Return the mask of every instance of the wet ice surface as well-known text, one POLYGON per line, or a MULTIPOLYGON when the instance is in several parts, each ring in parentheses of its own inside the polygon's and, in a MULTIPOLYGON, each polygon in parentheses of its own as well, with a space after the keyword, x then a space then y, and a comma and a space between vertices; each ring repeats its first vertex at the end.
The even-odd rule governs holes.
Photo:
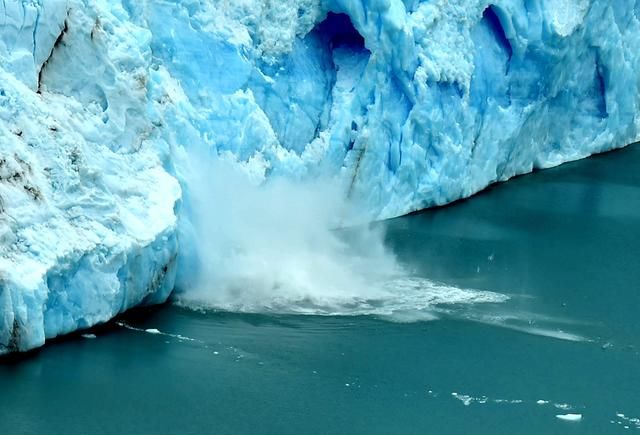
POLYGON ((173 307, 128 316, 106 328, 90 332, 98 338, 68 340, 51 345, 24 361, 0 365, 0 432, 42 433, 63 427, 65 433, 181 432, 190 433, 223 432, 300 433, 316 427, 330 433, 409 433, 584 433, 591 434, 636 432, 640 430, 640 324, 636 321, 640 295, 631 283, 640 282, 636 258, 640 258, 640 175, 632 169, 640 163, 639 147, 510 182, 470 201, 390 222, 387 240, 402 263, 419 275, 449 286, 506 295, 509 299, 484 303, 439 304, 421 316, 407 311, 393 318, 383 315, 333 316, 199 312, 173 307), (100 391, 100 403, 88 399, 100 391))

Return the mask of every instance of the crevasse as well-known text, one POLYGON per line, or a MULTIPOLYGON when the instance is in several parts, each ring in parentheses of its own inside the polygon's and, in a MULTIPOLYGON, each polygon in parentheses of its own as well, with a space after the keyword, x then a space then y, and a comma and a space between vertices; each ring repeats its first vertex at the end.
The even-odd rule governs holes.
POLYGON ((223 156, 236 162, 259 183, 277 175, 297 180, 329 173, 342 178, 345 191, 370 219, 386 218, 469 196, 496 181, 632 143, 640 137, 640 1, 568 0, 423 1, 415 0, 306 0, 260 1, 6 0, 0 6, 0 326, 0 353, 30 349, 44 344, 45 339, 100 323, 135 305, 166 301, 174 286, 179 252, 188 251, 191 238, 178 239, 178 228, 189 226, 188 185, 184 183, 183 161, 192 152, 223 156))

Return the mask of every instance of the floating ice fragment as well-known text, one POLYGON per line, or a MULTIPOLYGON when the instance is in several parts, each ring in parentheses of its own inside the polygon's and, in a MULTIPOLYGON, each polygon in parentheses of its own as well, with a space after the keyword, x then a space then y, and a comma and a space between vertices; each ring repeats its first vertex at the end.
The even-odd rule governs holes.
POLYGON ((623 413, 618 412, 617 411, 616 416, 619 420, 615 423, 622 426, 626 429, 632 428, 632 427, 636 429, 640 429, 640 418, 635 418, 627 416, 623 413))
POLYGON ((562 414, 556 415, 557 418, 561 420, 566 421, 577 422, 582 420, 582 414, 576 414, 571 413, 567 414, 562 414))
POLYGON ((139 332, 143 332, 156 335, 161 335, 174 338, 183 341, 199 341, 192 338, 183 336, 179 334, 164 333, 155 328, 143 329, 134 327, 127 324, 123 322, 116 322, 117 325, 130 330, 139 332))
POLYGON ((464 405, 465 406, 469 406, 474 400, 474 398, 468 395, 461 394, 455 393, 457 392, 452 392, 451 395, 455 398, 461 401, 464 405))

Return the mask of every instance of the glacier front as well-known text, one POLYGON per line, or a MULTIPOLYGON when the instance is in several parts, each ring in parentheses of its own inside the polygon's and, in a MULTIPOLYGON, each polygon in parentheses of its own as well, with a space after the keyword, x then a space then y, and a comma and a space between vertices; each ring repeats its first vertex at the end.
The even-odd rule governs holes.
POLYGON ((190 234, 190 187, 186 162, 192 154, 233 162, 259 184, 275 178, 302 180, 328 175, 340 179, 345 197, 357 204, 368 219, 388 218, 472 195, 494 182, 636 142, 640 137, 640 0, 465 0, 284 0, 280 2, 211 0, 15 0, 3 2, 0 39, 0 353, 31 349, 58 335, 93 326, 139 304, 164 302, 170 295, 177 275, 190 274, 189 255, 198 237, 190 234))

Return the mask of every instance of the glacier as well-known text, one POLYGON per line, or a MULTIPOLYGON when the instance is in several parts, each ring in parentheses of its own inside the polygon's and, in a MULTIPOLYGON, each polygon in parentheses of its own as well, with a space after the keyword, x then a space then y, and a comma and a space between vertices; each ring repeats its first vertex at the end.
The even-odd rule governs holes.
POLYGON ((182 276, 192 274, 190 254, 197 239, 190 222, 189 155, 230 161, 260 185, 274 179, 306 180, 328 175, 340 179, 344 195, 358 205, 368 220, 384 219, 465 198, 498 181, 626 145, 640 139, 640 0, 357 0, 237 0, 5 0, 0 7, 0 249, 0 353, 30 350, 57 336, 104 322, 134 306, 166 302, 182 276))

